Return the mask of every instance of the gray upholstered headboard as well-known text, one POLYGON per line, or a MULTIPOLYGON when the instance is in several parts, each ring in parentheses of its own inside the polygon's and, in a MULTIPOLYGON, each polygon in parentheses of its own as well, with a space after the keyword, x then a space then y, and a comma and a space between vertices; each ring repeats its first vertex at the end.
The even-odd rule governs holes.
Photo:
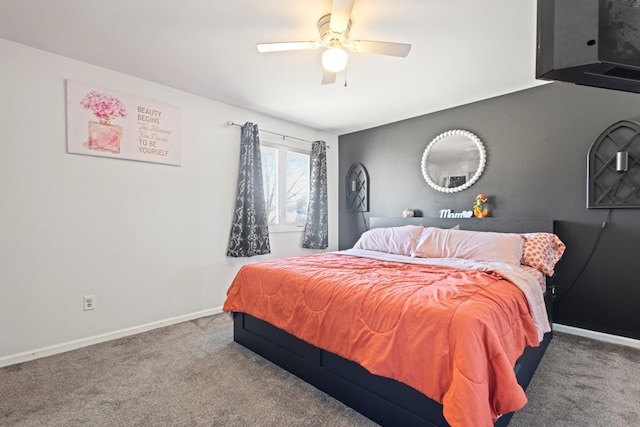
POLYGON ((548 217, 528 217, 496 218, 492 217, 488 218, 463 218, 459 219, 443 218, 415 217, 410 218, 394 217, 370 217, 370 228, 391 227, 411 224, 444 228, 449 228, 459 225, 461 230, 490 231, 519 233, 532 232, 554 232, 554 222, 552 218, 548 217))

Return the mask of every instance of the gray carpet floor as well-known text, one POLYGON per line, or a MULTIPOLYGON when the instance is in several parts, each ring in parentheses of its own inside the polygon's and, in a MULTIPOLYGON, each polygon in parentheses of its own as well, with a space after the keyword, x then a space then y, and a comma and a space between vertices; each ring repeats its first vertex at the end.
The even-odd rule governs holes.
MULTIPOLYGON (((333 426, 376 426, 373 422, 232 341, 232 323, 228 315, 220 314, 174 325, 144 333, 0 369, 0 425, 7 426, 333 426)), ((514 416, 510 426, 640 426, 640 350, 608 344, 564 334, 556 334, 528 390, 529 404, 514 416)))

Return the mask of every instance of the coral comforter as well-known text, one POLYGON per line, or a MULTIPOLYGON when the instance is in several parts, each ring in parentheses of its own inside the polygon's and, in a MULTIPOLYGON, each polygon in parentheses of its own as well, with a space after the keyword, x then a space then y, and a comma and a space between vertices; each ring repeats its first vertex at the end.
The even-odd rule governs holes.
POLYGON ((314 345, 356 362, 375 374, 399 380, 443 404, 445 418, 453 426, 491 426, 498 416, 522 408, 527 401, 512 368, 526 346, 538 346, 538 332, 531 316, 527 301, 520 289, 495 272, 464 270, 441 266, 418 265, 357 257, 336 253, 327 253, 251 264, 241 268, 228 291, 228 297, 224 305, 224 311, 244 312, 266 321, 314 345))

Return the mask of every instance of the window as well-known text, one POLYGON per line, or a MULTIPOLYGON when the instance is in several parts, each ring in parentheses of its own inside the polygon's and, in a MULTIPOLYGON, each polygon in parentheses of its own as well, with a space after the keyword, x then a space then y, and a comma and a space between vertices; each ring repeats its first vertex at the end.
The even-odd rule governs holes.
POLYGON ((310 158, 310 151, 286 145, 267 142, 261 142, 261 154, 265 199, 267 207, 269 226, 276 231, 281 231, 305 225, 309 196, 310 158))

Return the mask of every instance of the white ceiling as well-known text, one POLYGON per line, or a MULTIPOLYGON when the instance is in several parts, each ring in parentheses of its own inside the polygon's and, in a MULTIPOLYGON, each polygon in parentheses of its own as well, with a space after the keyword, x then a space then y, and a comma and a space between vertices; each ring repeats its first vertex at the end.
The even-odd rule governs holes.
POLYGON ((330 0, 0 0, 0 37, 240 107, 340 135, 544 84, 535 80, 536 0, 356 0, 352 15, 351 40, 361 39, 410 43, 413 49, 406 58, 350 53, 347 87, 342 72, 334 85, 321 85, 321 50, 268 53, 258 53, 255 45, 260 42, 318 40, 317 20, 332 9, 330 0))

